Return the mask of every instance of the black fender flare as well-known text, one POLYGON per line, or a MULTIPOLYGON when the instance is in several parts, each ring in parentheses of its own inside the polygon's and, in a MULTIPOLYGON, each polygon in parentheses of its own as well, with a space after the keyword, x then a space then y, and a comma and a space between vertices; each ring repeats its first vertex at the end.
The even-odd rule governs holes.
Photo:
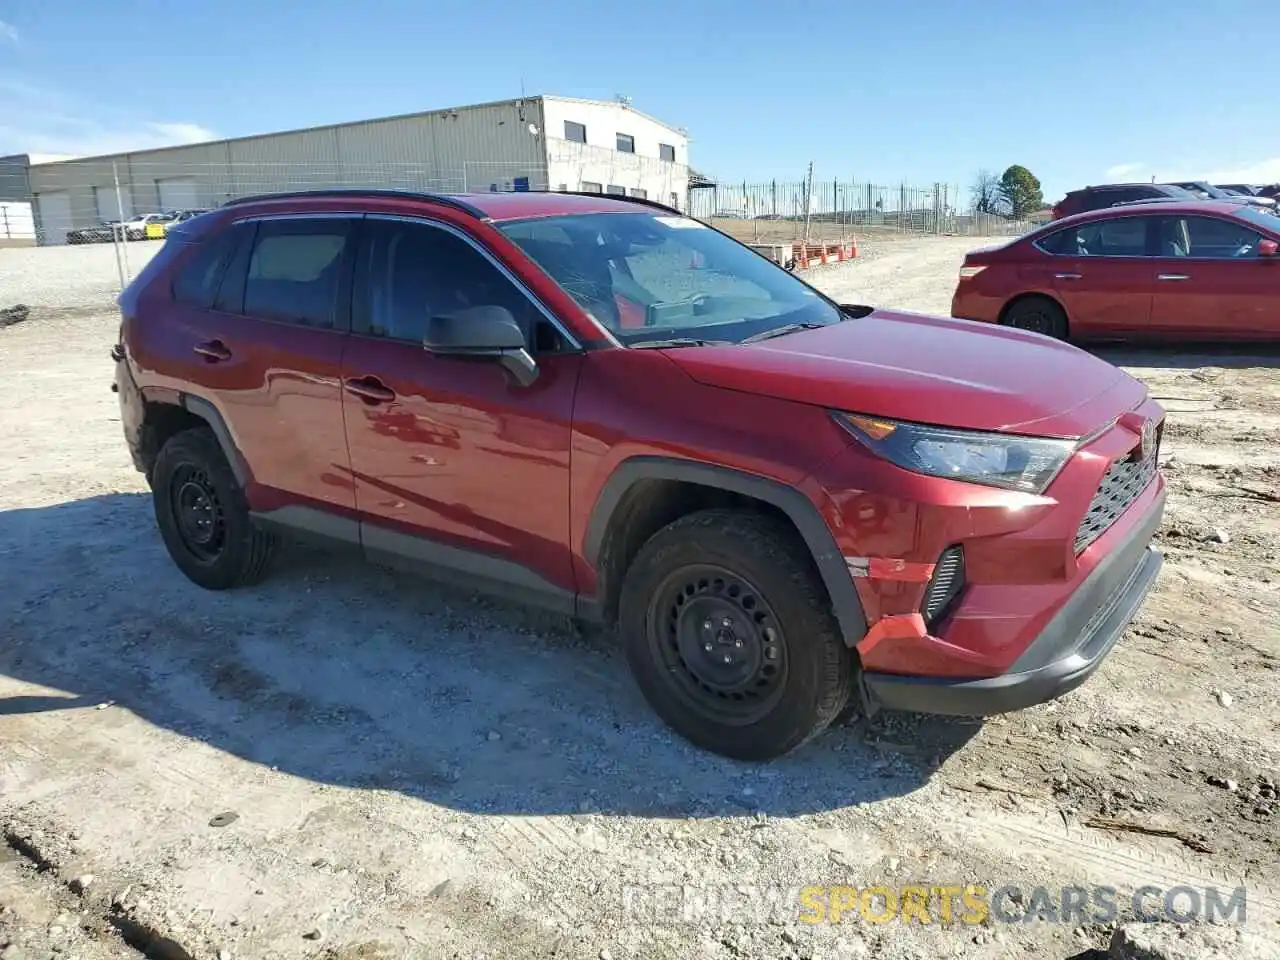
POLYGON ((228 462, 238 484, 244 489, 249 480, 249 473, 245 459, 235 443, 225 420, 219 411, 209 400, 183 392, 179 397, 180 404, 186 411, 207 423, 212 431, 228 462))
POLYGON ((645 480, 666 480, 681 481, 729 491, 768 503, 782 511, 792 522, 810 551, 832 603, 833 609, 846 644, 852 647, 866 635, 868 627, 864 610, 842 553, 831 531, 812 502, 796 488, 769 478, 727 467, 659 456, 641 455, 624 460, 606 480, 589 517, 583 547, 583 556, 593 568, 597 567, 606 534, 615 511, 629 489, 638 482, 645 480))

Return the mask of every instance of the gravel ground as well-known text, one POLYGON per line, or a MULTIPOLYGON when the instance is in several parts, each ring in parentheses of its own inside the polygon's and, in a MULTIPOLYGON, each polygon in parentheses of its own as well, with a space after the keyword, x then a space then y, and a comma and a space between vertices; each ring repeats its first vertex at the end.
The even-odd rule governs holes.
MULTIPOLYGON (((0 959, 129 955, 207 958, 567 957, 572 958, 1103 957, 1116 936, 1115 956, 1280 956, 1280 850, 1277 808, 1280 641, 1280 357, 1115 351, 1106 354, 1145 380, 1171 413, 1166 458, 1172 498, 1160 540, 1169 557, 1157 589, 1114 654, 1088 684, 1059 702, 979 724, 894 713, 831 731, 797 754, 762 767, 704 755, 674 738, 650 715, 607 636, 579 634, 566 622, 302 548, 290 549, 264 586, 227 595, 204 593, 181 577, 162 550, 143 485, 128 461, 109 384, 116 268, 111 247, 0 250, 0 305, 29 304, 29 319, 0 330, 0 355, 13 371, 0 440, 0 824, 12 855, 0 859, 0 959), (1019 886, 1030 921, 982 923, 804 923, 795 887, 878 884, 1019 886), (1245 930, 1154 928, 1114 935, 1113 924, 1046 919, 1030 888, 1073 884, 1136 887, 1248 888, 1245 930), (1171 836, 1110 830, 1115 820, 1171 836), (1163 935, 1167 943, 1140 955, 1135 944, 1163 935)), ((862 243, 858 262, 812 270, 812 280, 842 299, 946 313, 958 262, 973 238, 862 243)), ((134 271, 154 245, 130 246, 134 271)))

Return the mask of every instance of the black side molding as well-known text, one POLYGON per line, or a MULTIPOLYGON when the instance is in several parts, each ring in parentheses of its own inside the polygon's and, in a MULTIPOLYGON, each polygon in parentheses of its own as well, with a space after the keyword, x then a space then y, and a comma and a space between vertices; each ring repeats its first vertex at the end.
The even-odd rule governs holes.
POLYGON ((244 460, 235 444, 225 421, 217 409, 208 400, 187 394, 182 394, 180 400, 184 409, 208 423, 224 453, 237 482, 243 487, 248 482, 248 473, 244 460))
POLYGON ((637 456, 624 461, 607 480, 598 498, 588 523, 583 550, 585 559, 595 568, 611 518, 629 488, 642 480, 674 480, 725 490, 768 503, 782 511, 795 525, 814 559, 830 598, 846 644, 853 647, 867 632, 866 617, 845 561, 833 535, 815 506, 797 489, 774 480, 729 468, 673 458, 650 456, 637 456))

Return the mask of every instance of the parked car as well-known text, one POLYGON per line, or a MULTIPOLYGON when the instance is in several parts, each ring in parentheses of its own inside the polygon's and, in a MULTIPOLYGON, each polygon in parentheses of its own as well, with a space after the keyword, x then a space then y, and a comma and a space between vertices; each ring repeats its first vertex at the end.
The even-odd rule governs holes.
POLYGON ((71 244, 78 244, 111 242, 113 238, 113 231, 117 238, 122 237, 123 233, 118 221, 105 221, 95 226, 70 230, 66 234, 66 243, 71 244))
POLYGON ((1167 184, 1136 183, 1089 186, 1069 193, 1053 209, 1053 216, 1055 220, 1076 214, 1140 200, 1194 200, 1196 196, 1183 188, 1167 184))
POLYGON ((1005 245, 966 255, 952 302, 952 316, 1029 330, 1053 337, 1076 340, 1148 338, 1200 340, 1251 339, 1280 341, 1280 216, 1232 201, 1138 204, 1077 215, 1025 235, 1005 245))
POLYGON ((1260 188, 1256 185, 1244 184, 1217 184, 1216 187, 1221 190, 1234 194, 1244 196, 1258 196, 1260 188))
POLYGON ((173 218, 171 213, 150 213, 137 215, 123 222, 123 226, 126 239, 132 241, 147 239, 149 225, 165 225, 173 218))
POLYGON ((1275 208, 1276 200, 1266 197, 1262 197, 1252 194, 1240 194, 1227 191, 1202 181, 1196 182, 1184 182, 1171 184, 1187 190, 1200 199, 1211 199, 1242 203, 1269 208, 1275 208))
POLYGON ((801 745, 850 704, 972 715, 1013 710, 1054 697, 1082 683, 1106 656, 1141 603, 1162 561, 1149 542, 1161 519, 1166 489, 1156 464, 1165 415, 1140 381, 1081 350, 1024 332, 837 303, 724 233, 649 200, 563 193, 497 193, 455 197, 364 190, 242 199, 176 227, 119 301, 123 317, 113 357, 125 439, 151 487, 159 532, 176 566, 198 586, 224 590, 263 578, 280 534, 303 534, 573 616, 615 626, 638 685, 658 714, 689 741, 732 757, 765 760, 801 745))

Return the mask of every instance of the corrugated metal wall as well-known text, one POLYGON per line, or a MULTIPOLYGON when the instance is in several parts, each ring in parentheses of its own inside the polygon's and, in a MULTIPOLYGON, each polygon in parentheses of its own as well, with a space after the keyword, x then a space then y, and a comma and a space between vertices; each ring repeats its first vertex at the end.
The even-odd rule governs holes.
MULTIPOLYGON (((157 181, 191 177, 198 183, 199 206, 214 207, 231 198, 265 192, 356 186, 446 191, 512 189, 517 178, 524 178, 532 189, 545 188, 548 179, 540 98, 513 101, 259 137, 32 166, 29 172, 31 193, 68 192, 74 227, 91 226, 99 221, 94 187, 113 187, 118 175, 127 209, 140 213, 158 211, 160 203, 157 181)), ((44 242, 63 242, 60 237, 50 237, 44 242)))

